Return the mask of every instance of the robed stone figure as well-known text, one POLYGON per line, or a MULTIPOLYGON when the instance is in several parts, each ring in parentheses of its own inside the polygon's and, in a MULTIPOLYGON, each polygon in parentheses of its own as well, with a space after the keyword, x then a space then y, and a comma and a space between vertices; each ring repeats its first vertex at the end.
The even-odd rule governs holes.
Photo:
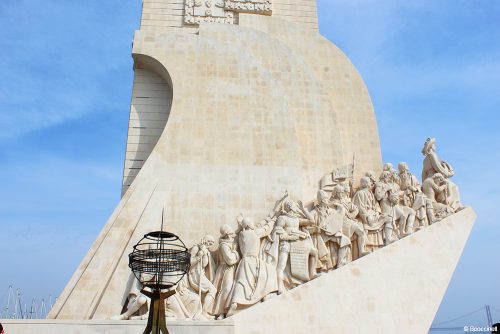
POLYGON ((244 307, 252 305, 262 300, 269 294, 278 290, 276 269, 272 264, 268 263, 260 257, 261 240, 270 234, 274 225, 274 220, 267 220, 262 226, 257 227, 250 218, 244 217, 241 222, 240 231, 238 237, 238 243, 241 255, 241 259, 238 265, 230 301, 230 306, 227 316, 233 315, 238 307, 242 306, 244 307))

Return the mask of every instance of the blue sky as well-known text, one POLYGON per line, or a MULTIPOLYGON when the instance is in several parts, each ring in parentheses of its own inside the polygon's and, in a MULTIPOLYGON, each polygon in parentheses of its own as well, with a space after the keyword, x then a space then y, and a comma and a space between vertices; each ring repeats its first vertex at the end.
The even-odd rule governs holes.
MULTIPOLYGON (((58 295, 83 257, 119 200, 132 81, 131 39, 139 24, 141 1, 53 0, 1 0, 0 5, 0 48, 0 178, 0 307, 10 283, 21 289, 24 302, 58 295)), ((369 89, 377 116, 384 161, 398 162, 405 159, 416 174, 420 174, 422 156, 420 152, 423 141, 429 136, 437 137, 439 154, 456 168, 454 180, 461 188, 463 202, 474 207, 479 217, 436 318, 437 323, 490 304, 500 307, 499 230, 495 209, 500 201, 500 191, 496 173, 500 166, 500 140, 498 108, 500 97, 500 2, 492 0, 473 1, 459 0, 380 1, 370 0, 344 1, 318 0, 320 32, 344 51, 361 73, 369 89)), ((468 319, 455 322, 451 325, 472 325, 483 320, 484 315, 479 313, 468 319)), ((493 315, 500 321, 500 311, 493 315)))

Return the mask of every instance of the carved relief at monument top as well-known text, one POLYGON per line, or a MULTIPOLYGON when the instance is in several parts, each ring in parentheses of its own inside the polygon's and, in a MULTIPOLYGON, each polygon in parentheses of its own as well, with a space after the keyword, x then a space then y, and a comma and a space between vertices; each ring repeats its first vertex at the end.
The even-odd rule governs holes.
POLYGON ((272 5, 270 0, 185 0, 184 23, 188 25, 197 25, 203 22, 211 22, 229 24, 237 24, 237 13, 246 13, 266 15, 272 15, 272 5))

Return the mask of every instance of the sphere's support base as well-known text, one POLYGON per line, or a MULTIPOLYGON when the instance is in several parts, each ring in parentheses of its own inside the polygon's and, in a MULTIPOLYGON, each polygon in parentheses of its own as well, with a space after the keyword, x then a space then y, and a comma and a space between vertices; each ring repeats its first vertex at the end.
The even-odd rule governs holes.
POLYGON ((140 292, 151 299, 151 308, 150 306, 148 321, 147 326, 143 333, 144 334, 169 334, 166 323, 165 310, 165 300, 169 297, 175 294, 175 290, 165 292, 161 292, 161 290, 155 290, 151 292, 144 289, 140 292))

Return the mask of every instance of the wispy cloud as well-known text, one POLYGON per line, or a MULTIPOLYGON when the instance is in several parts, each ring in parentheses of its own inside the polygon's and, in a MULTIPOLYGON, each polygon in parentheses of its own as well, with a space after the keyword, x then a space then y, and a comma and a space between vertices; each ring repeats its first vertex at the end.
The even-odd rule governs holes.
POLYGON ((85 114, 110 110, 117 104, 112 98, 117 89, 126 89, 130 92, 131 80, 122 80, 131 78, 130 38, 137 23, 137 16, 131 16, 130 5, 119 1, 110 1, 98 5, 91 2, 43 0, 18 1, 4 0, 0 5, 0 27, 3 37, 0 42, 3 51, 0 55, 0 142, 40 128, 44 128, 59 124, 67 120, 77 119, 85 114), (126 33, 130 36, 124 39, 126 33), (117 24, 120 19, 123 23, 117 24))
POLYGON ((484 6, 465 1, 386 1, 361 0, 357 1, 320 1, 319 6, 321 30, 323 34, 341 47, 351 59, 365 80, 373 100, 379 123, 384 152, 394 149, 407 148, 412 138, 446 134, 443 142, 461 146, 466 138, 478 145, 485 135, 498 142, 500 138, 491 119, 496 117, 496 109, 500 102, 500 45, 492 42, 500 39, 500 30, 497 18, 500 13, 500 3, 488 1, 484 6), (461 131, 475 132, 482 131, 482 135, 464 137, 461 131))
POLYGON ((125 138, 132 81, 131 39, 138 24, 141 2, 108 1, 2 0, 0 4, 0 28, 2 32, 0 60, 0 153, 2 164, 0 202, 0 266, 5 269, 0 280, 0 291, 12 283, 21 288, 25 297, 47 297, 49 293, 55 294, 62 289, 119 200, 125 138), (37 284, 33 287, 33 272, 37 272, 37 284))

